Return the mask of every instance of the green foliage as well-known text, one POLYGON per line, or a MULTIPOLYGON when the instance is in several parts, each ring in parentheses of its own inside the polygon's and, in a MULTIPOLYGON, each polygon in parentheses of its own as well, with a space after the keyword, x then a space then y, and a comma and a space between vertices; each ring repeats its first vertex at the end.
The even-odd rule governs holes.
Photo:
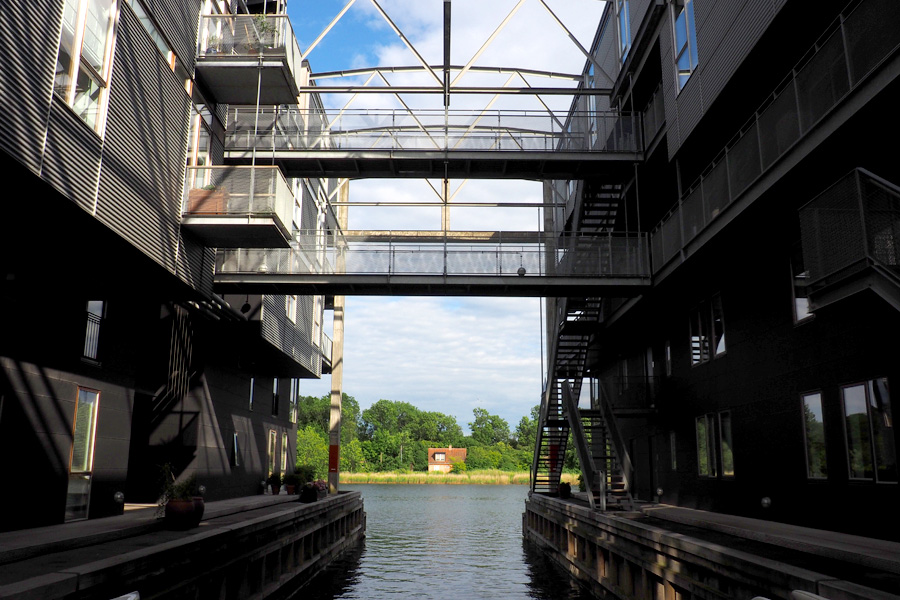
POLYGON ((459 474, 463 474, 467 472, 467 467, 466 462, 462 461, 454 461, 451 468, 451 473, 459 474))
POLYGON ((540 411, 540 405, 535 405, 531 410, 531 417, 523 416, 516 429, 515 436, 515 446, 520 449, 526 449, 533 452, 536 443, 537 433, 537 429, 540 411))
POLYGON ((267 477, 267 482, 269 485, 280 486, 282 483, 282 476, 280 472, 276 471, 267 477))
POLYGON ((313 425, 308 425, 302 429, 298 429, 297 434, 297 443, 296 447, 297 453, 296 464, 298 468, 302 465, 307 465, 312 466, 315 470, 315 476, 322 478, 327 477, 328 467, 328 440, 326 435, 313 425))
POLYGON ((483 446, 490 446, 499 442, 508 442, 510 437, 510 432, 508 423, 503 419, 496 415, 492 415, 482 408, 476 408, 472 410, 475 417, 475 421, 468 424, 472 433, 471 436, 476 443, 483 446))
POLYGON ((302 485, 316 479, 316 469, 314 466, 307 464, 297 465, 295 472, 295 476, 297 477, 298 481, 297 485, 302 485))

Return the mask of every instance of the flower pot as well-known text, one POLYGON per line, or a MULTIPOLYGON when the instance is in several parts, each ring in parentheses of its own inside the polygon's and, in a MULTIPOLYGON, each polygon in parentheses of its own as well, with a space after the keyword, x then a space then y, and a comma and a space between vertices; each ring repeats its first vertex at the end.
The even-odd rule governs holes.
POLYGON ((317 501, 318 497, 317 490, 314 488, 307 487, 303 487, 300 492, 299 497, 299 501, 304 503, 308 503, 317 501))
POLYGON ((228 192, 223 190, 191 189, 188 194, 187 212, 190 214, 223 214, 227 213, 228 192))
POLYGON ((296 493, 295 489, 295 485, 287 484, 285 484, 286 491, 288 495, 293 495, 296 493))
POLYGON ((195 505, 193 499, 180 500, 176 499, 170 499, 165 506, 165 521, 168 528, 178 530, 185 530, 195 526, 195 505))
POLYGON ((277 495, 280 493, 281 485, 279 484, 270 484, 270 487, 272 495, 277 495))
POLYGON ((205 507, 204 499, 200 496, 194 496, 192 499, 194 510, 192 520, 193 518, 193 526, 197 526, 201 522, 205 507))

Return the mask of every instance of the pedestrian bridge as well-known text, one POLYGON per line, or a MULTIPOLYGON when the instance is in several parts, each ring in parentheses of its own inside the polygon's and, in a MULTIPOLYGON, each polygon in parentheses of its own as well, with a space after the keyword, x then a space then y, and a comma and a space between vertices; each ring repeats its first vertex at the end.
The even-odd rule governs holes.
POLYGON ((644 157, 639 114, 608 112, 556 114, 550 111, 380 110, 350 111, 305 110, 294 107, 238 107, 230 107, 226 135, 226 158, 229 164, 277 164, 288 177, 414 178, 577 179, 619 173, 644 157))
POLYGON ((650 267, 646 234, 590 233, 557 236, 540 232, 411 232, 357 231, 336 235, 299 231, 291 248, 271 249, 225 249, 217 252, 215 287, 221 293, 262 293, 328 295, 439 295, 565 296, 572 295, 629 297, 640 294, 650 283, 650 267))

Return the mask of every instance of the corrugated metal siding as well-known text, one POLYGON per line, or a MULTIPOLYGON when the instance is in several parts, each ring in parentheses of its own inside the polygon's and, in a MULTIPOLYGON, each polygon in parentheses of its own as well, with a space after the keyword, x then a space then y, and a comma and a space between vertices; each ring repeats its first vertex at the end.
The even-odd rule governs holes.
POLYGON ((173 49, 186 68, 188 72, 192 74, 196 58, 196 39, 199 21, 200 5, 200 0, 144 0, 148 9, 168 40, 173 45, 173 49))
POLYGON ((631 0, 629 4, 630 12, 630 27, 633 41, 645 17, 652 2, 652 0, 631 0))
POLYGON ((617 44, 615 31, 614 19, 607 19, 604 24, 599 41, 596 55, 597 61, 611 78, 616 79, 621 68, 621 64, 618 58, 617 44))
POLYGON ((94 203, 96 196, 102 146, 99 138, 78 116, 74 114, 59 100, 54 98, 51 108, 45 151, 40 175, 62 193, 89 212, 93 212, 94 203))
POLYGON ((156 261, 175 273, 175 255, 180 219, 181 193, 183 183, 189 108, 189 101, 181 83, 164 62, 130 9, 122 9, 112 77, 106 136, 100 181, 97 217, 156 261))
POLYGON ((718 0, 695 0, 695 11, 699 63, 697 69, 679 94, 676 85, 671 24, 672 16, 669 8, 660 35, 660 43, 668 134, 668 152, 671 159, 717 97, 764 32, 771 23, 776 11, 774 0, 763 2, 756 0, 718 0))
POLYGON ((318 348, 311 343, 312 322, 314 302, 312 296, 300 296, 297 303, 298 307, 296 324, 290 322, 287 318, 285 312, 285 295, 268 295, 263 297, 263 315, 261 327, 263 338, 315 375, 321 377, 321 358, 318 348))
POLYGON ((179 249, 177 257, 176 274, 180 279, 207 296, 213 293, 213 278, 215 262, 215 249, 209 248, 190 236, 182 233, 179 240, 179 249))
POLYGON ((36 0, 32 2, 4 2, 0 19, 0 51, 5 58, 0 73, 0 103, 4 108, 0 117, 0 148, 16 158, 36 174, 40 171, 41 155, 48 118, 56 61, 56 56, 62 17, 63 2, 59 0, 36 0))

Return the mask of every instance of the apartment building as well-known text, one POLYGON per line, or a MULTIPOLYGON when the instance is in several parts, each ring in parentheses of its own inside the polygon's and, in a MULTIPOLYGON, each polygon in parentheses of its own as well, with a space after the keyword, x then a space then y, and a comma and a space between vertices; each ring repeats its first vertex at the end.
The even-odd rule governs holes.
MULTIPOLYGON (((582 386, 583 425, 587 435, 604 414, 617 464, 608 461, 609 451, 595 452, 595 468, 604 470, 609 488, 624 483, 633 498, 899 540, 898 529, 885 527, 884 513, 900 503, 894 411, 900 385, 898 239, 900 220, 900 165, 893 142, 900 130, 896 110, 900 89, 900 4, 887 0, 824 1, 812 4, 790 0, 615 0, 608 3, 584 72, 586 86, 609 89, 609 95, 582 96, 573 102, 569 128, 600 144, 587 112, 609 110, 640 114, 644 157, 624 176, 553 182, 545 187, 547 200, 566 202, 547 222, 556 232, 612 231, 637 233, 646 238, 653 284, 635 298, 575 298, 548 304, 549 339, 556 341, 556 372, 550 380, 582 386)), ((552 466, 558 440, 538 449, 537 463, 552 466)), ((551 418, 562 387, 546 393, 551 418)))
POLYGON ((295 412, 300 380, 328 372, 327 336, 322 333, 323 297, 271 295, 218 296, 212 289, 218 247, 252 254, 268 247, 291 247, 297 230, 320 230, 335 223, 326 202, 336 183, 328 180, 287 180, 273 165, 223 166, 227 118, 236 105, 296 104, 304 71, 282 2, 225 3, 217 0, 52 0, 6 6, 0 19, 0 45, 8 59, 0 71, 0 157, 10 193, 0 225, 2 277, 0 300, 10 316, 0 328, 0 446, 7 457, 4 490, 24 490, 26 511, 18 494, 5 493, 0 504, 0 531, 116 514, 125 502, 156 502, 160 464, 170 463, 181 476, 195 474, 211 500, 260 493, 267 473, 292 468, 295 458, 295 412))

